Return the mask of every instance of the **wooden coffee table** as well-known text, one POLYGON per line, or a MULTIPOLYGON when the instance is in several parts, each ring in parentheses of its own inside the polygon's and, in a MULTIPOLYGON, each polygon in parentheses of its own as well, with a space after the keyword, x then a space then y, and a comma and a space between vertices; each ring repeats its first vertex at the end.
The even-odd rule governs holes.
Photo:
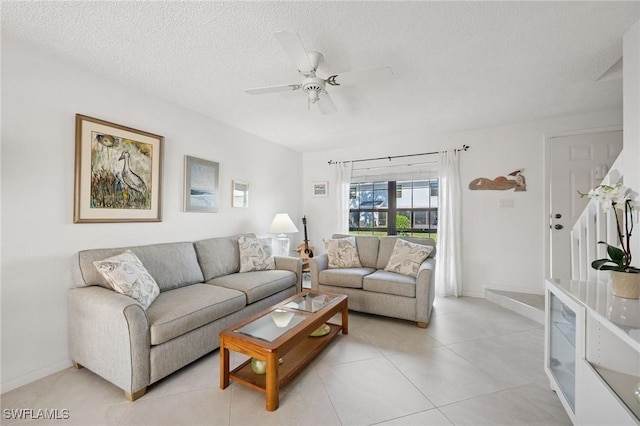
POLYGON ((279 405, 279 387, 288 382, 335 338, 338 333, 348 334, 348 317, 347 296, 310 290, 306 290, 225 330, 220 333, 220 388, 224 389, 229 386, 230 379, 266 394, 266 410, 275 411, 279 405), (266 362, 266 374, 257 374, 253 371, 250 358, 232 371, 229 370, 229 350, 241 353, 266 362), (326 322, 341 310, 341 325, 326 322), (317 333, 321 326, 326 334, 318 337, 310 336, 317 333))

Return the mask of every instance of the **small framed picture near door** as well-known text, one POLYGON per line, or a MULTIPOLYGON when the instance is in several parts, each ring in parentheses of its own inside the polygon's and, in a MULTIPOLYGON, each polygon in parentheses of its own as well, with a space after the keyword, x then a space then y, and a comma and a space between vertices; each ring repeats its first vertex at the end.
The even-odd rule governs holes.
POLYGON ((189 212, 199 212, 218 213, 218 208, 219 168, 219 163, 185 155, 184 197, 184 211, 189 212))
POLYGON ((232 206, 240 208, 249 208, 249 183, 242 181, 234 180, 232 183, 232 206))
POLYGON ((324 181, 322 182, 315 182, 313 183, 313 187, 312 196, 315 197, 328 197, 328 182, 324 181))

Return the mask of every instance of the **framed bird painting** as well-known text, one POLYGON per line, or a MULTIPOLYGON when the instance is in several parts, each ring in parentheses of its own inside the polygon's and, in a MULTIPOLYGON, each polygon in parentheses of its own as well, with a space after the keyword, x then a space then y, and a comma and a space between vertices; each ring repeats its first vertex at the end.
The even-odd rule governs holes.
POLYGON ((141 222, 161 222, 162 205, 161 201, 163 149, 164 137, 79 114, 76 114, 75 178, 74 195, 74 223, 141 222))

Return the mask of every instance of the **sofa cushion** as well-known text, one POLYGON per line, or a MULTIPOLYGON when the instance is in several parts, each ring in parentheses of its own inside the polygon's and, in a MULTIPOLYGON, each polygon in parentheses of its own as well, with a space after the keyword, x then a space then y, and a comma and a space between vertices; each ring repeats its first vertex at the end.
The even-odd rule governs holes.
POLYGON ((324 240, 324 245, 327 252, 328 260, 328 268, 359 268, 363 266, 360 261, 356 244, 355 237, 348 237, 344 238, 324 240))
POLYGON ((369 291, 414 298, 416 297, 416 283, 415 278, 393 272, 379 270, 363 278, 363 289, 369 291))
POLYGON ((322 270, 319 274, 319 284, 351 288, 363 288, 363 277, 364 277, 376 271, 372 268, 343 268, 341 269, 328 269, 322 270))
POLYGON ((193 243, 189 242, 172 243, 104 249, 92 249, 79 252, 77 258, 78 265, 82 279, 75 281, 78 286, 100 285, 111 290, 111 287, 96 269, 92 262, 107 258, 121 253, 128 249, 132 251, 141 261, 149 273, 156 280, 161 292, 175 288, 196 283, 201 283, 205 280, 196 255, 193 243))
POLYGON ((243 236, 238 239, 240 260, 240 273, 247 272, 265 270, 275 269, 275 263, 272 251, 271 242, 270 238, 261 239, 243 236))
POLYGON ((432 247, 407 241, 398 238, 395 243, 393 251, 387 264, 384 269, 386 271, 390 271, 409 276, 416 277, 419 268, 422 263, 428 256, 432 250, 432 247))
POLYGON ((434 240, 429 238, 409 237, 385 236, 380 238, 380 245, 376 269, 384 270, 384 269, 388 263, 394 248, 396 240, 400 239, 414 243, 421 244, 432 247, 432 250, 428 257, 434 257, 436 252, 435 247, 436 244, 434 240))
MULTIPOLYGON (((377 269, 377 262, 380 238, 376 236, 365 236, 357 235, 355 237, 358 254, 362 267, 377 269)), ((354 237, 353 235, 339 234, 335 234, 331 237, 335 239, 340 238, 354 237)))
POLYGON ((244 234, 235 236, 211 238, 194 242, 194 246, 200 266, 204 275, 204 281, 208 281, 214 278, 230 274, 239 272, 240 268, 240 260, 238 240, 242 236, 256 238, 255 234, 244 234))
POLYGON ((155 299, 159 295, 160 291, 156 282, 146 269, 138 257, 128 249, 124 253, 99 261, 92 262, 101 274, 116 292, 130 297, 139 302, 145 310, 155 299))
POLYGON ((242 292, 246 295, 246 303, 250 304, 260 300, 296 285, 297 277, 295 273, 287 270, 266 270, 262 271, 257 271, 232 274, 220 277, 207 281, 207 284, 224 287, 242 292))
POLYGON ((161 293, 146 311, 150 329, 151 345, 157 345, 168 341, 225 316, 240 310, 246 306, 244 294, 235 290, 203 284, 194 284, 161 293))

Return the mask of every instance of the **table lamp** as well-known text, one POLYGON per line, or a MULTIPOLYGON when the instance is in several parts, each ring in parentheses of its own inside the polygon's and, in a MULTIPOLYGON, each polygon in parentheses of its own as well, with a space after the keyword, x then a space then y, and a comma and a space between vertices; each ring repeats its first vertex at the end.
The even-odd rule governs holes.
POLYGON ((278 234, 278 247, 279 251, 276 255, 289 256, 290 241, 285 234, 299 232, 287 213, 278 213, 274 218, 271 224, 268 232, 272 234, 278 234))

